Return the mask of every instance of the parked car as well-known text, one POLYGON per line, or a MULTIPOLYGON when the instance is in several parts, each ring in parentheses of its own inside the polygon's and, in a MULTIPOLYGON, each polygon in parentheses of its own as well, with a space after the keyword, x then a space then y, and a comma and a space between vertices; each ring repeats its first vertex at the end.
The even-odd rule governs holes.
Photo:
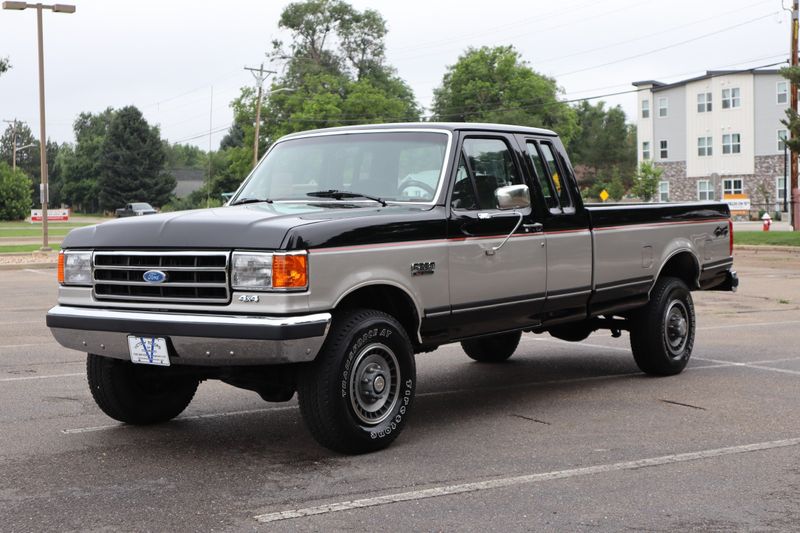
POLYGON ((157 213, 157 210, 150 205, 151 204, 140 202, 142 203, 129 203, 123 208, 116 209, 115 214, 116 218, 126 217, 148 215, 157 213))
POLYGON ((689 360, 695 341, 696 321, 692 290, 735 290, 738 284, 732 257, 733 230, 726 203, 584 205, 562 141, 550 130, 505 125, 424 123, 337 128, 288 135, 277 141, 224 208, 158 215, 73 230, 62 243, 58 305, 47 313, 47 323, 59 344, 88 353, 88 383, 96 403, 109 417, 131 424, 151 424, 175 418, 188 406, 201 380, 215 379, 258 393, 265 401, 289 401, 297 392, 301 413, 312 435, 325 447, 347 453, 369 452, 385 447, 402 431, 412 410, 416 384, 415 355, 458 341, 469 358, 482 363, 502 363, 515 353, 523 332, 544 333, 569 341, 581 341, 596 330, 629 331, 633 358, 643 372, 658 376, 680 374, 689 360))

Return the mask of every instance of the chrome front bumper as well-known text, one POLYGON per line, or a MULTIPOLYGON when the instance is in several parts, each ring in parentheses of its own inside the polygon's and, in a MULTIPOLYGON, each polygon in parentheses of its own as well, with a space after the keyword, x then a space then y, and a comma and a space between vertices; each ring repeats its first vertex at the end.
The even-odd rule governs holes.
POLYGON ((62 306, 56 306, 47 313, 46 322, 56 340, 65 347, 85 352, 121 359, 129 359, 128 335, 168 338, 171 364, 208 365, 216 366, 274 364, 305 362, 314 360, 326 337, 331 321, 331 313, 317 313, 308 315, 283 317, 196 314, 131 311, 62 306))

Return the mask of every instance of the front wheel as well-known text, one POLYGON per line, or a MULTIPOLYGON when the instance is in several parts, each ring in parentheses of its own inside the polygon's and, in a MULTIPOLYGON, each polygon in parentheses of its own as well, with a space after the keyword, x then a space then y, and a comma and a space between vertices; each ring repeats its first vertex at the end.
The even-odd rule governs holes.
POLYGON ((102 411, 110 417, 127 424, 144 425, 165 422, 179 415, 190 403, 197 389, 199 382, 196 378, 171 376, 152 368, 136 365, 128 361, 121 360, 89 354, 87 358, 87 377, 91 393, 95 401, 102 411))
POLYGON ((695 315, 691 293, 685 283, 677 278, 665 277, 658 280, 652 290, 649 303, 637 313, 637 318, 632 319, 630 338, 634 358, 638 367, 645 373, 662 376, 679 374, 685 368, 691 355, 695 336, 695 315))
POLYGON ((347 310, 335 317, 328 337, 316 360, 305 368, 299 377, 298 392, 301 413, 312 436, 323 446, 342 453, 366 453, 385 448, 396 438, 405 425, 411 408, 415 389, 415 365, 412 345, 403 327, 390 315, 376 310, 347 310))

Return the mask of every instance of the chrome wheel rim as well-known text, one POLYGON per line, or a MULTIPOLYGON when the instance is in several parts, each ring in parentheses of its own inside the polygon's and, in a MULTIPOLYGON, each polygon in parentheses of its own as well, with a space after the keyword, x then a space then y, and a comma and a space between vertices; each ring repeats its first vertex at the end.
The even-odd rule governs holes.
POLYGON ((386 420, 391 414, 398 400, 398 395, 400 379, 400 371, 396 356, 390 348, 380 343, 374 343, 361 350, 355 360, 349 378, 349 390, 352 408, 354 413, 359 420, 366 425, 374 426, 386 420))
POLYGON ((665 315, 665 345, 674 358, 682 356, 688 341, 691 324, 687 308, 684 303, 678 300, 674 300, 668 305, 665 315))

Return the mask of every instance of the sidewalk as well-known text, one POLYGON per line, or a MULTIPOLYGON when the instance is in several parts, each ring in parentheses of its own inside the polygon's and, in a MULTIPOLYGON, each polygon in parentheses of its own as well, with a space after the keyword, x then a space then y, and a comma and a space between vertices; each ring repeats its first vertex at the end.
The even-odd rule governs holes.
MULTIPOLYGON (((734 221, 734 231, 762 231, 763 224, 759 221, 734 221)), ((773 221, 769 231, 792 231, 788 221, 773 221)))

